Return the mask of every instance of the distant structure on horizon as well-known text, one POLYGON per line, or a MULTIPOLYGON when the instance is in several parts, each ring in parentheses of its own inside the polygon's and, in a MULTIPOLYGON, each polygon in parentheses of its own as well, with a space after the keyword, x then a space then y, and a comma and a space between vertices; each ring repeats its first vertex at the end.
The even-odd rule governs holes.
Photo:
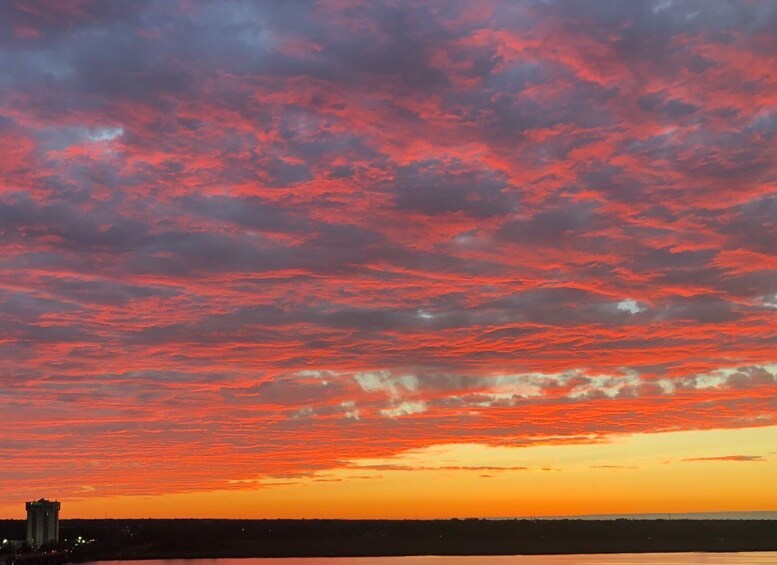
POLYGON ((47 543, 58 543, 59 539, 59 518, 60 502, 56 501, 50 501, 42 498, 38 500, 26 503, 27 517, 27 542, 30 547, 36 549, 47 543))

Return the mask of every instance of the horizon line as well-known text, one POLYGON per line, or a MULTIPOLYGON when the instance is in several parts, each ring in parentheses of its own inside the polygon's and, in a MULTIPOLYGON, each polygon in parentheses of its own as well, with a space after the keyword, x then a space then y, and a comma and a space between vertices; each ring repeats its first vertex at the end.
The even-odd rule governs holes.
MULTIPOLYGON (((264 517, 249 518, 243 517, 144 517, 76 517, 60 518, 60 522, 76 520, 102 521, 141 520, 215 520, 224 521, 228 520, 241 521, 387 521, 454 521, 475 520, 498 521, 521 520, 616 520, 620 519, 635 520, 691 520, 695 519, 720 520, 777 520, 777 510, 754 510, 747 511, 666 512, 593 514, 498 516, 470 516, 426 518, 353 518, 321 517, 302 517, 298 518, 264 517)), ((14 520, 25 521, 25 517, 4 517, 0 520, 14 520)))

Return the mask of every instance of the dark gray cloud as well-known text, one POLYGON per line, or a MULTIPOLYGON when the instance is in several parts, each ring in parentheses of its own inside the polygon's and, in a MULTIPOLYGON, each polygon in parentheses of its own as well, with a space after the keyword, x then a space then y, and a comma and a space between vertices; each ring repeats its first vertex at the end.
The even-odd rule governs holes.
POLYGON ((486 218, 494 216, 504 216, 510 213, 514 199, 503 175, 495 174, 491 172, 472 171, 462 167, 460 163, 445 164, 437 162, 424 162, 400 168, 387 188, 391 192, 396 195, 396 207, 401 210, 417 212, 431 216, 447 213, 461 213, 477 218, 486 218))
POLYGON ((403 450, 456 441, 520 445, 601 439, 602 434, 769 425, 775 423, 775 207, 777 119, 773 107, 776 6, 764 2, 568 0, 377 2, 195 0, 189 2, 96 0, 74 2, 9 0, 0 7, 0 427, 18 434, 0 453, 15 466, 5 498, 36 491, 47 470, 74 496, 88 484, 113 495, 224 488, 224 477, 253 481, 259 475, 297 477, 359 457, 385 457, 403 450))

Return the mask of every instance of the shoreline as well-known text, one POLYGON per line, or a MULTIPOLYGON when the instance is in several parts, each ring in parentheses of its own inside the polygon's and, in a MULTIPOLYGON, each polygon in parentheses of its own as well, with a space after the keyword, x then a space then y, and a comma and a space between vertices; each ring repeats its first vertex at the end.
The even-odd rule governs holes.
POLYGON ((607 551, 585 552, 553 552, 531 553, 484 553, 462 554, 441 553, 379 554, 312 555, 308 554, 292 555, 184 555, 102 557, 85 561, 79 560, 71 560, 67 563, 97 563, 151 561, 187 560, 253 559, 344 559, 377 558, 430 557, 438 558, 447 557, 512 557, 569 556, 616 555, 633 556, 699 554, 703 555, 724 554, 756 554, 777 553, 777 549, 747 549, 701 550, 689 549, 691 550, 643 551, 607 551))
MULTIPOLYGON (((62 520, 59 539, 66 544, 80 538, 86 541, 72 547, 70 562, 190 559, 354 557, 564 555, 679 553, 724 553, 777 552, 777 520, 491 520, 475 519, 453 520, 314 520, 119 519, 115 520, 62 520)), ((19 539, 24 535, 22 521, 0 521, 0 538, 19 539)))

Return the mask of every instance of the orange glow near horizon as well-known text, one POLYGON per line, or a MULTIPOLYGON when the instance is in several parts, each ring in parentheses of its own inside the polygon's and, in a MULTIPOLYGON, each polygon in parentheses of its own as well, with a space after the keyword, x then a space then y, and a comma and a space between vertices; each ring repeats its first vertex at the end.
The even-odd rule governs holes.
MULTIPOLYGON (((95 492, 86 498, 63 500, 62 518, 191 518, 303 518, 384 519, 561 516, 612 514, 674 514, 696 512, 747 512, 756 509, 777 510, 777 490, 768 487, 777 470, 777 455, 772 450, 777 443, 777 426, 758 429, 651 434, 618 438, 606 443, 516 448, 478 445, 448 445, 415 450, 389 459, 355 460, 345 467, 320 471, 305 477, 258 480, 253 484, 224 490, 163 495, 107 497, 95 492), (765 455, 729 455, 743 451, 765 455)), ((20 519, 23 505, 3 505, 0 512, 20 519)))

